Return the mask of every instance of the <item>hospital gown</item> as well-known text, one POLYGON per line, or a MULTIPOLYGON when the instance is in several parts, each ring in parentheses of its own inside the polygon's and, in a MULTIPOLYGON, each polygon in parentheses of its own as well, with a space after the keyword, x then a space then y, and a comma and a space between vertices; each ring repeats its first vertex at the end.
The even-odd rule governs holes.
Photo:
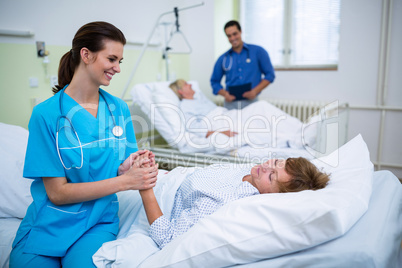
POLYGON ((161 249, 173 239, 187 231, 202 218, 213 213, 225 204, 232 201, 254 195, 259 194, 258 190, 248 182, 242 181, 244 176, 250 174, 250 168, 244 168, 240 169, 232 168, 223 168, 218 165, 214 165, 209 167, 195 172, 185 179, 177 191, 173 207, 170 216, 163 215, 153 222, 149 232, 151 237, 161 249))

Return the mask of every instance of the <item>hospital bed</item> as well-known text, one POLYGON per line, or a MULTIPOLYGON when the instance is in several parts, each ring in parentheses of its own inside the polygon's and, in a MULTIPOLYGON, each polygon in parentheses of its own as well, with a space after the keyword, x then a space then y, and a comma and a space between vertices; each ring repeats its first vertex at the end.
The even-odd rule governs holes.
MULTIPOLYGON (((147 234, 148 225, 138 191, 129 191, 118 193, 119 203, 120 230, 116 241, 105 243, 93 257, 96 267, 220 267, 231 266, 266 267, 402 267, 401 243, 402 235, 402 186, 397 178, 389 171, 374 171, 366 144, 361 136, 357 136, 337 150, 328 155, 312 161, 320 168, 331 174, 331 182, 325 189, 295 193, 259 195, 238 200, 226 205, 213 214, 202 219, 186 233, 178 237, 160 251, 147 234)), ((28 133, 25 129, 0 123, 0 184, 0 268, 7 267, 13 239, 28 206, 32 200, 29 190, 31 180, 21 178, 28 133)), ((170 171, 159 170, 158 183, 155 192, 162 209, 166 214, 172 206, 175 192, 184 178, 191 175, 195 170, 202 172, 205 168, 195 167, 178 167, 170 171)), ((241 165, 237 163, 221 163, 206 168, 248 168, 249 163, 241 165)))
MULTIPOLYGON (((178 166, 195 166, 199 167, 221 162, 239 163, 246 162, 260 162, 265 159, 274 157, 283 158, 301 156, 311 159, 329 154, 347 141, 349 108, 347 104, 341 104, 337 102, 329 103, 314 101, 305 101, 270 99, 266 100, 270 104, 274 105, 288 114, 299 119, 304 122, 302 130, 297 130, 294 135, 296 139, 300 140, 296 146, 282 146, 258 148, 248 145, 236 147, 222 153, 218 150, 188 152, 189 146, 183 137, 187 134, 184 125, 185 119, 178 109, 179 100, 169 87, 169 81, 138 84, 131 89, 132 102, 131 109, 135 131, 140 148, 146 148, 151 150, 155 153, 157 161, 164 167, 169 169, 178 166)), ((197 94, 202 94, 197 81, 189 81, 197 94)), ((222 105, 218 98, 216 104, 222 105)))

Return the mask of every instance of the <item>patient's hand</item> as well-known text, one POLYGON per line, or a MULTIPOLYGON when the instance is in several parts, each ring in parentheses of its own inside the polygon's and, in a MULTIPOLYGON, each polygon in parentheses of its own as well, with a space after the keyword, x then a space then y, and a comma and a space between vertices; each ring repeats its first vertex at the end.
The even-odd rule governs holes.
POLYGON ((137 156, 134 160, 133 166, 134 165, 138 167, 151 167, 155 166, 155 156, 151 151, 145 150, 145 152, 137 156))
POLYGON ((207 138, 211 135, 216 132, 219 133, 223 134, 229 137, 233 137, 237 135, 239 133, 229 130, 225 130, 227 131, 208 131, 206 135, 206 139, 207 138))
POLYGON ((225 130, 227 131, 221 131, 219 132, 229 137, 233 137, 237 135, 239 133, 229 130, 225 130))
POLYGON ((148 167, 150 166, 154 166, 155 164, 155 157, 153 153, 147 150, 140 150, 134 153, 133 153, 119 166, 118 171, 118 175, 122 175, 125 173, 136 163, 136 166, 140 167, 145 164, 145 165, 149 164, 148 167))

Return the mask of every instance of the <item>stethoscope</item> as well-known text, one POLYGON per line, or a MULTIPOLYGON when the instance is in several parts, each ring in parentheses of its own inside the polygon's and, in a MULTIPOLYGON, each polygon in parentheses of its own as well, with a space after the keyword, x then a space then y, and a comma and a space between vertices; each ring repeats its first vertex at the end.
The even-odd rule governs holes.
MULTIPOLYGON (((231 70, 233 62, 233 57, 231 53, 232 52, 227 52, 224 57, 222 63, 222 67, 225 72, 229 71, 230 70, 231 70), (226 63, 227 57, 228 53, 230 57, 229 58, 229 63, 228 67, 226 67, 226 63)), ((251 62, 249 50, 247 50, 247 56, 246 63, 250 63, 251 62)))
MULTIPOLYGON (((64 114, 63 105, 64 89, 69 85, 67 85, 61 90, 60 94, 60 98, 59 105, 61 115, 58 117, 56 129, 56 146, 58 155, 61 162, 63 166, 66 170, 69 170, 73 168, 80 169, 82 168, 83 164, 83 147, 78 135, 73 125, 71 120, 65 115, 64 114), (80 150, 81 158, 81 162, 79 167, 73 164, 72 166, 67 168, 64 163, 61 156, 60 151, 58 139, 59 132, 60 130, 59 126, 60 120, 63 118, 68 121, 71 128, 78 141, 80 150)), ((123 128, 117 125, 111 109, 109 105, 109 104, 101 91, 99 91, 100 96, 102 97, 111 115, 113 122, 114 126, 112 130, 112 134, 117 138, 123 135, 123 128)))

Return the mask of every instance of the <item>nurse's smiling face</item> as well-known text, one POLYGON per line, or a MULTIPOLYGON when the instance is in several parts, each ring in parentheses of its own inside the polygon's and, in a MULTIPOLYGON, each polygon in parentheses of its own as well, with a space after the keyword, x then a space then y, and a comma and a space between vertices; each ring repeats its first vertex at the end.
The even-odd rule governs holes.
POLYGON ((102 85, 107 86, 109 85, 112 78, 116 73, 120 73, 120 64, 123 58, 123 45, 122 43, 106 39, 102 42, 104 42, 104 47, 101 51, 94 53, 90 52, 91 60, 87 66, 89 73, 89 77, 92 81, 92 82, 98 86, 102 85))
POLYGON ((251 169, 251 173, 248 181, 255 187, 256 187, 261 194, 266 193, 279 193, 279 187, 278 183, 285 183, 291 180, 291 176, 285 171, 286 160, 272 159, 264 163, 256 166, 251 169))

